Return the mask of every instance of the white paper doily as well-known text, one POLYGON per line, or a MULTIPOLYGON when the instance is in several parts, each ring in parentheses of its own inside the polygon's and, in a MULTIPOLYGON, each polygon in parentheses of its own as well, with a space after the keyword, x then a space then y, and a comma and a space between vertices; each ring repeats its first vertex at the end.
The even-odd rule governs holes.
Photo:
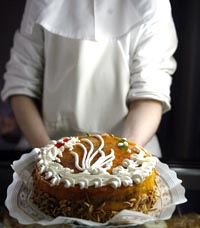
POLYGON ((172 215, 175 209, 176 205, 183 203, 187 201, 185 197, 185 189, 181 184, 181 180, 177 178, 176 173, 172 170, 165 164, 159 161, 156 168, 160 175, 157 178, 158 188, 161 196, 157 202, 155 206, 156 210, 153 211, 147 215, 145 214, 128 210, 124 210, 119 213, 111 219, 106 223, 98 223, 86 220, 74 218, 64 217, 51 218, 38 209, 36 205, 32 203, 31 198, 30 200, 32 181, 32 177, 31 177, 34 165, 35 157, 35 152, 34 150, 32 152, 23 155, 19 160, 14 162, 12 166, 14 172, 13 177, 13 181, 8 188, 7 193, 7 197, 5 203, 9 211, 10 215, 18 220, 22 224, 32 224, 34 223, 43 225, 64 224, 71 224, 75 223, 77 224, 90 226, 94 227, 105 225, 108 227, 113 227, 108 224, 120 225, 120 227, 128 227, 143 224, 150 221, 160 220, 164 220, 169 219, 172 215))

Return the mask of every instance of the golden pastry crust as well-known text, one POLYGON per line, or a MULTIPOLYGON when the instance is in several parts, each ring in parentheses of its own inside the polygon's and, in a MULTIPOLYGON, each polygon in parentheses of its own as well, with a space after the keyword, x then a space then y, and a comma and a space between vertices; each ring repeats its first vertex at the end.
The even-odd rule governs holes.
MULTIPOLYGON (((157 174, 155 167, 149 176, 143 181, 137 184, 134 183, 129 186, 122 186, 115 188, 109 185, 99 187, 89 186, 86 188, 81 188, 79 184, 74 185, 76 186, 66 188, 63 181, 57 185, 52 185, 51 179, 45 179, 45 175, 40 173, 39 166, 38 168, 37 161, 35 167, 33 174, 33 193, 34 191, 33 198, 34 202, 46 213, 54 217, 61 215, 72 217, 82 218, 100 222, 104 222, 111 218, 118 212, 124 209, 139 211, 145 213, 147 213, 152 210, 157 198, 157 192, 155 179, 157 174), (43 204, 50 205, 50 201, 53 205, 51 209, 43 204)), ((104 145, 103 150, 107 156, 112 148, 114 151, 115 158, 112 162, 112 166, 107 170, 110 174, 115 167, 121 166, 124 159, 129 159, 132 154, 136 154, 139 152, 135 149, 136 144, 132 142, 128 142, 125 146, 119 146, 119 142, 124 140, 115 136, 111 136, 107 134, 103 134, 102 137, 104 141, 104 145)), ((69 151, 69 149, 65 148, 63 153, 63 157, 60 158, 60 164, 64 167, 68 167, 74 170, 74 173, 80 173, 80 172, 75 165, 75 158, 69 151)), ((100 143, 98 139, 92 135, 86 136, 78 136, 79 139, 87 138, 94 144, 94 150, 98 148, 100 143)), ((81 162, 83 158, 83 151, 80 146, 76 145, 72 148, 78 155, 81 162)), ((83 141, 84 146, 89 150, 89 144, 83 141)), ((150 157, 152 156, 142 149, 145 154, 145 157, 150 157)), ((93 163, 98 160, 98 156, 91 162, 93 163)), ((61 145, 55 144, 58 148, 61 145)))

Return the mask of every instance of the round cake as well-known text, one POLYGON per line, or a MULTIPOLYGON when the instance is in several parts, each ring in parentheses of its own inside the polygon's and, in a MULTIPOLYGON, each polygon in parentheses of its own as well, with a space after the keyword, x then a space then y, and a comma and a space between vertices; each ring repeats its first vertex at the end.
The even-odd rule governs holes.
POLYGON ((156 201, 158 197, 156 181, 156 168, 157 158, 148 153, 145 149, 126 139, 106 134, 100 135, 91 135, 72 137, 65 137, 42 148, 35 148, 36 154, 36 160, 33 175, 33 191, 32 200, 43 212, 53 217, 62 216, 81 218, 98 222, 105 222, 111 218, 121 210, 126 209, 141 212, 146 214, 153 210, 156 201))

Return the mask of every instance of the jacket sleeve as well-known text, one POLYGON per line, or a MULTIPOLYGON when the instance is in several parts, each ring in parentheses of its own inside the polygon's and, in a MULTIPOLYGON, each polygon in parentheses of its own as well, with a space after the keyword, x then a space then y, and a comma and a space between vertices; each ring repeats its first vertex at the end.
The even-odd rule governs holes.
POLYGON ((43 33, 42 29, 39 25, 35 25, 31 32, 27 32, 26 28, 26 24, 27 16, 29 19, 31 15, 30 4, 27 4, 25 10, 22 21, 20 29, 16 31, 14 38, 13 46, 10 53, 10 59, 6 66, 6 71, 4 75, 4 85, 3 89, 1 93, 2 99, 4 101, 8 100, 9 97, 13 95, 25 95, 30 96, 34 98, 40 98, 42 91, 43 61, 43 33))
POLYGON ((173 20, 171 14, 171 9, 169 3, 161 6, 157 5, 157 10, 151 19, 147 20, 140 28, 138 41, 136 47, 131 55, 130 69, 131 69, 130 89, 127 98, 129 102, 140 99, 154 99, 162 102, 163 106, 163 113, 167 111, 171 108, 170 102, 170 89, 172 81, 171 75, 175 72, 176 68, 176 62, 173 56, 176 50, 177 46, 177 37, 175 28, 173 20))

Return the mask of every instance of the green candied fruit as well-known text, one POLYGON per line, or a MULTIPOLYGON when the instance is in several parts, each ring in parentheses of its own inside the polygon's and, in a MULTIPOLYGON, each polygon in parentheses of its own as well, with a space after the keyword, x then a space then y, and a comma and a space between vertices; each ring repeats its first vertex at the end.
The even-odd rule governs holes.
POLYGON ((122 150, 124 151, 128 151, 129 147, 128 149, 128 143, 127 139, 123 138, 117 142, 117 146, 122 150))

